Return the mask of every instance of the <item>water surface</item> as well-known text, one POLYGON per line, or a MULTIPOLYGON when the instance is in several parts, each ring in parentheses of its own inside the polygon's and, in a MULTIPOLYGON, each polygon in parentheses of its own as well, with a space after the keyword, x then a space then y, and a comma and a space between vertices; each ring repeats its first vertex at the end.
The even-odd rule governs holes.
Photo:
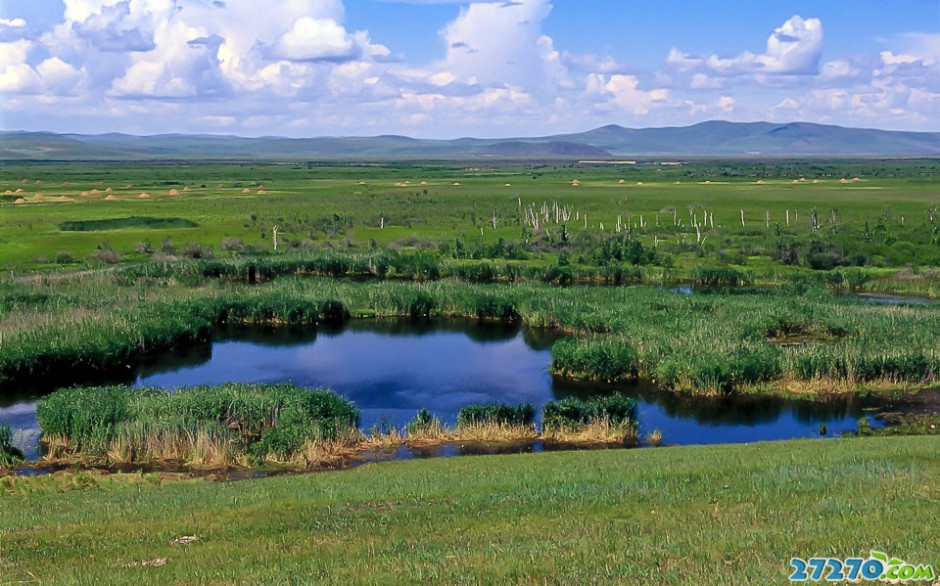
POLYGON ((531 403, 540 408, 546 401, 572 396, 583 397, 621 391, 638 400, 640 436, 659 429, 668 444, 702 444, 757 441, 819 436, 820 423, 826 426, 829 436, 857 428, 857 420, 866 414, 866 404, 858 398, 841 398, 824 402, 742 396, 705 398, 661 391, 650 385, 611 385, 558 380, 549 375, 550 347, 557 334, 499 324, 458 321, 417 322, 394 320, 355 320, 338 329, 236 327, 217 330, 211 343, 181 349, 148 358, 123 372, 91 381, 40 379, 0 388, 0 423, 16 428, 30 458, 37 458, 38 428, 35 414, 36 398, 56 388, 73 384, 123 383, 170 388, 228 382, 265 383, 291 382, 308 387, 329 387, 346 396, 362 410, 362 427, 402 427, 420 408, 427 408, 447 423, 455 423, 458 410, 469 403, 531 403))

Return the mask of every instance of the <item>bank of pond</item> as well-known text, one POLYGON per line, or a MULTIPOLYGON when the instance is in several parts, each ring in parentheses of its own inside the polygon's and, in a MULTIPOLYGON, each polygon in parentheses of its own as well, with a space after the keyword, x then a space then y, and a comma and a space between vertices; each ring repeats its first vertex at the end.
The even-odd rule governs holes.
POLYGON ((291 466, 340 465, 365 459, 405 458, 503 451, 533 451, 569 448, 742 442, 837 435, 857 430, 859 420, 868 417, 872 428, 881 424, 871 415, 885 404, 879 397, 842 394, 808 399, 755 394, 700 395, 672 392, 645 381, 612 383, 598 380, 575 380, 551 374, 552 349, 567 337, 557 332, 502 323, 455 320, 354 320, 332 327, 219 327, 209 341, 155 354, 133 366, 78 378, 67 372, 39 376, 0 387, 0 423, 16 430, 11 442, 30 460, 52 464, 73 461, 107 465, 128 465, 156 459, 205 466, 281 461, 291 466), (334 437, 336 429, 318 430, 311 420, 322 419, 315 411, 294 412, 278 406, 250 426, 229 415, 218 415, 222 402, 255 416, 277 402, 286 382, 295 385, 288 394, 295 403, 300 389, 333 388, 343 400, 327 401, 325 391, 312 391, 320 405, 346 406, 344 432, 334 437), (586 415, 581 427, 552 425, 552 409, 565 407, 567 416, 615 397, 633 405, 624 430, 586 415), (306 431, 279 431, 253 448, 229 435, 233 425, 260 442, 271 420, 290 421, 293 416, 306 431), (191 425, 193 405, 201 405, 196 414, 213 413, 211 427, 191 425), (496 422, 472 414, 495 408, 496 422), (520 411, 497 410, 493 405, 530 406, 520 411), (82 429, 115 434, 100 438, 82 429), (299 442, 310 450, 294 451, 299 442), (320 442, 307 442, 319 432, 320 442))

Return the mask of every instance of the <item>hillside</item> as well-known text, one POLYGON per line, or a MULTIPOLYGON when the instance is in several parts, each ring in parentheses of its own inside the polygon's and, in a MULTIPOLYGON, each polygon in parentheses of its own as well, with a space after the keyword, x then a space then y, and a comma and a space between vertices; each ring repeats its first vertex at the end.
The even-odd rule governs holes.
POLYGON ((0 160, 244 159, 344 160, 477 158, 554 159, 683 156, 940 156, 940 133, 907 132, 852 128, 800 122, 781 124, 765 122, 742 123, 710 121, 690 126, 634 129, 611 125, 580 133, 527 138, 430 140, 391 135, 371 137, 249 138, 230 136, 172 134, 149 136, 118 134, 84 135, 37 132, 0 132, 0 160))

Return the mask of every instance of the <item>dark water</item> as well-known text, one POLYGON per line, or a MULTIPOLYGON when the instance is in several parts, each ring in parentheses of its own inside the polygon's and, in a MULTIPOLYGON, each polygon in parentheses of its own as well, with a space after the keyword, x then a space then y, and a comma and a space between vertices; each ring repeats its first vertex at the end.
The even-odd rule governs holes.
POLYGON ((0 424, 12 425, 30 457, 37 457, 38 426, 35 415, 36 397, 57 387, 78 384, 126 383, 169 388, 234 381, 263 383, 292 382, 303 386, 332 388, 349 398, 362 410, 362 427, 403 426, 421 408, 427 408, 447 422, 453 423, 460 408, 470 403, 527 402, 539 406, 552 399, 623 391, 638 400, 641 437, 658 428, 667 444, 697 444, 743 442, 818 436, 820 423, 826 425, 829 435, 856 428, 857 420, 867 413, 861 400, 844 398, 823 402, 747 397, 702 398, 664 392, 647 385, 616 386, 555 380, 549 373, 550 349, 555 334, 503 325, 456 321, 424 323, 391 320, 359 321, 337 330, 233 328, 218 331, 211 345, 197 346, 156 356, 107 380, 81 381, 35 380, 0 389, 0 424))

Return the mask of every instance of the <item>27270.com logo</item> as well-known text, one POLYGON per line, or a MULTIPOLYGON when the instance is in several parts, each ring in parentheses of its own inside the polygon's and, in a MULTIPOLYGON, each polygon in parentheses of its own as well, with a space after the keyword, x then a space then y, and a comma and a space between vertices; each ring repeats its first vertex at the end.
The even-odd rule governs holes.
POLYGON ((871 550, 869 558, 849 558, 843 559, 814 557, 807 560, 800 558, 791 558, 789 563, 792 570, 789 576, 791 582, 821 581, 831 582, 848 581, 875 581, 910 582, 934 580, 936 575, 932 566, 925 564, 910 564, 899 558, 891 558, 884 552, 871 550))

